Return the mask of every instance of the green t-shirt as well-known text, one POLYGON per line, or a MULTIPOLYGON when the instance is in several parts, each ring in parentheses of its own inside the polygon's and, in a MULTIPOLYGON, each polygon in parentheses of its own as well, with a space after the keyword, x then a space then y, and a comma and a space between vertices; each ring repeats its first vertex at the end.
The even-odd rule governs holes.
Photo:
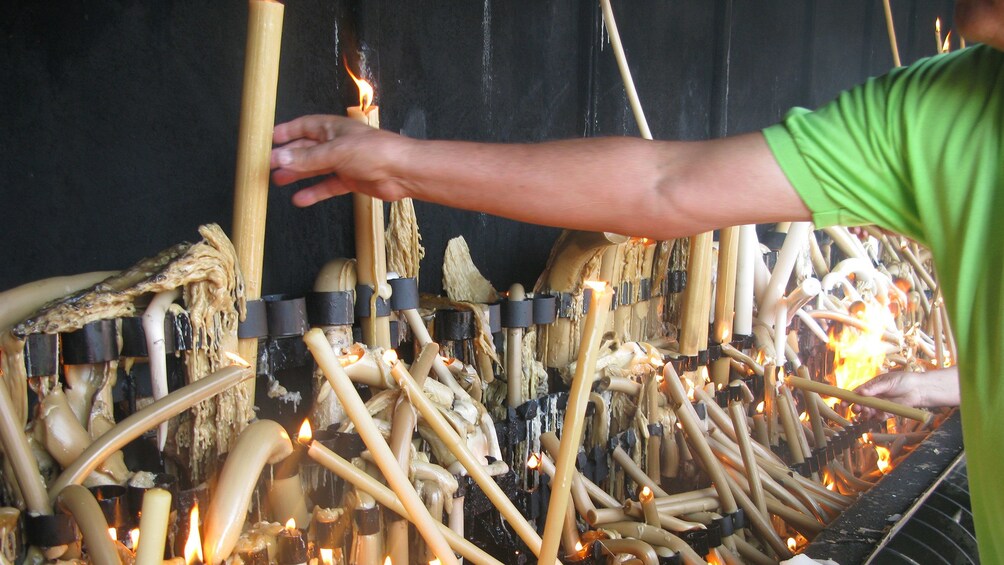
POLYGON ((793 109, 783 122, 763 131, 775 158, 812 213, 817 226, 872 223, 909 236, 930 247, 957 341, 961 385, 964 438, 978 542, 983 563, 1004 563, 1004 296, 1004 181, 1004 52, 980 45, 899 68, 846 92, 817 112, 793 109))

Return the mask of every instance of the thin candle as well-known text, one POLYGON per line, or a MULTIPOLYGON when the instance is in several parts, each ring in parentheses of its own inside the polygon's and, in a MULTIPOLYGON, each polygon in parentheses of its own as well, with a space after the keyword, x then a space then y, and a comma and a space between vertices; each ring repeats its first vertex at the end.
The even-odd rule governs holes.
POLYGON ((551 563, 557 559, 559 541, 569 496, 573 474, 575 470, 575 460, 581 441, 586 406, 593 381, 599 344, 610 308, 612 293, 603 283, 593 283, 590 306, 583 329, 576 366, 576 372, 573 377, 564 419, 559 451, 555 464, 555 476, 553 480, 540 551, 538 558, 541 563, 551 563))
POLYGON ((933 420, 934 414, 925 410, 910 407, 875 397, 868 397, 845 389, 795 376, 789 375, 786 379, 787 384, 804 391, 809 391, 843 400, 850 403, 854 403, 914 420, 927 424, 933 420))
MULTIPOLYGON (((485 469, 485 462, 478 460, 446 419, 421 390, 409 373, 403 367, 399 370, 393 370, 392 374, 413 405, 422 415, 426 422, 438 437, 443 440, 445 446, 458 460, 519 536, 536 555, 540 550, 541 539, 516 507, 485 469)), ((558 563, 556 559, 549 562, 558 563)))
POLYGON ((341 366, 321 330, 314 328, 304 336, 304 340, 357 430, 392 489, 397 493, 422 536, 436 555, 446 563, 453 565, 458 563, 452 550, 440 531, 435 526, 435 522, 397 461, 344 370, 341 366))
MULTIPOLYGON (((393 491, 354 465, 313 439, 310 433, 298 435, 297 441, 308 446, 307 456, 356 488, 369 494, 380 504, 401 516, 414 522, 411 516, 393 491)), ((503 565, 491 556, 451 530, 445 524, 435 524, 448 540, 451 546, 465 558, 478 565, 503 565)))
MULTIPOLYGON (((383 201, 360 193, 353 193, 355 236, 358 284, 369 286, 373 291, 370 300, 370 316, 360 319, 363 329, 363 341, 368 345, 390 348, 389 318, 376 316, 376 304, 378 297, 386 299, 390 297, 386 271, 386 249, 383 201)), ((379 130, 379 107, 373 104, 374 91, 369 83, 357 77, 346 67, 352 79, 359 89, 360 103, 358 107, 351 107, 346 110, 349 117, 379 130)))
MULTIPOLYGON (((284 4, 269 0, 249 0, 248 28, 236 169, 233 221, 233 241, 245 286, 245 297, 249 300, 260 299, 269 180, 269 167, 274 123, 284 4)), ((245 359, 256 360, 258 339, 240 339, 238 352, 245 359)), ((250 403, 254 403, 254 381, 245 387, 250 403)))

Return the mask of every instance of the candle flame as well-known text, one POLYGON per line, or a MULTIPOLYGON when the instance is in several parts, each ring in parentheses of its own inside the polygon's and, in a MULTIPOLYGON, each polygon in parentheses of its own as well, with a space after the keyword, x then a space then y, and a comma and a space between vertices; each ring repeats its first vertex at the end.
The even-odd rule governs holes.
POLYGON ((648 486, 644 486, 641 490, 639 494, 639 502, 647 502, 651 501, 654 497, 654 493, 648 486))
POLYGON ((809 421, 809 417, 807 413, 808 412, 802 411, 799 416, 799 420, 803 422, 807 422, 809 421))
POLYGON ((862 441, 866 444, 868 444, 872 443, 872 437, 870 433, 863 433, 861 436, 862 441))
POLYGON ((389 555, 385 557, 383 564, 384 565, 392 565, 392 561, 389 555))
POLYGON ((439 559, 437 557, 429 562, 429 565, 441 565, 441 563, 439 559))
POLYGON ((225 352, 225 356, 230 360, 232 365, 240 366, 242 367, 249 368, 251 367, 250 363, 237 354, 232 352, 225 352))
POLYGON ((113 527, 109 527, 107 530, 109 536, 113 541, 117 541, 117 529, 113 527))
POLYGON ((190 513, 189 528, 189 534, 184 547, 185 565, 190 565, 203 562, 203 557, 201 537, 199 531, 199 512, 197 501, 193 506, 190 513))
POLYGON ((365 114, 372 104, 374 94, 374 89, 367 81, 359 78, 355 75, 349 67, 346 59, 345 63, 345 67, 348 73, 357 86, 359 93, 360 108, 365 114))
POLYGON ((298 442, 304 445, 308 445, 312 440, 312 429, 308 419, 305 419, 298 432, 297 439, 298 442))
POLYGON ((935 27, 936 33, 940 34, 941 32, 941 24, 940 17, 936 17, 935 27))
POLYGON ((584 285, 590 288, 595 291, 600 292, 604 291, 607 287, 607 283, 603 281, 585 281, 584 285))
POLYGON ((136 549, 138 546, 140 531, 138 528, 133 528, 129 533, 132 549, 136 549))
POLYGON ((950 44, 952 32, 950 30, 945 38, 941 51, 943 53, 949 53, 951 48, 950 44))
POLYGON ((864 322, 864 330, 845 325, 838 335, 831 331, 829 347, 834 351, 834 363, 833 368, 834 384, 841 388, 852 390, 875 376, 882 368, 885 358, 885 347, 882 340, 884 329, 891 318, 891 314, 888 310, 877 305, 869 305, 857 300, 850 309, 850 313, 864 322))
POLYGON ((888 473, 891 469, 891 455, 889 450, 884 447, 876 445, 875 448, 878 455, 877 468, 884 474, 888 473))
POLYGON ((756 408, 756 412, 759 413, 763 413, 764 411, 765 405, 764 401, 762 401, 757 404, 756 408))
POLYGON ((394 365, 399 359, 399 358, 395 350, 391 349, 387 349, 383 354, 383 359, 386 363, 390 365, 394 365))
POLYGON ((285 528, 287 532, 291 534, 295 533, 296 529, 296 522, 294 518, 290 518, 285 524, 285 528))
POLYGON ((532 470, 536 470, 540 467, 541 463, 541 458, 538 454, 534 453, 529 456, 527 463, 527 467, 532 470))
POLYGON ((793 537, 789 537, 787 540, 787 546, 790 551, 795 551, 797 547, 797 543, 795 539, 793 537))
POLYGON ((582 551, 584 546, 583 545, 581 542, 582 541, 577 541, 575 545, 575 550, 576 552, 580 552, 582 551))
POLYGON ((323 565, 333 565, 333 549, 329 548, 320 548, 319 552, 322 564, 323 565))

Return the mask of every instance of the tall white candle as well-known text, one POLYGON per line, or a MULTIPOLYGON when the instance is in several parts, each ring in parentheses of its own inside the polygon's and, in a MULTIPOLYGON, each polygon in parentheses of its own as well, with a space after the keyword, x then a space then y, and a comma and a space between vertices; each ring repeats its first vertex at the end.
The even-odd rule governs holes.
POLYGON ((733 324, 733 333, 737 335, 750 335, 752 330, 752 320, 754 296, 754 268, 759 245, 754 225, 743 225, 740 229, 735 301, 735 316, 733 324))

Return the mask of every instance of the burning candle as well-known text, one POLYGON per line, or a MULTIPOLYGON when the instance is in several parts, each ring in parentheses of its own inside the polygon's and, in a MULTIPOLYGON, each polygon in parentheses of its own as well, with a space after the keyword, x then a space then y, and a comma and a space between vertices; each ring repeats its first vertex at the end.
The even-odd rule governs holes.
POLYGON ((642 506, 644 518, 646 523, 653 526, 661 527, 661 522, 653 491, 647 487, 643 487, 639 493, 638 499, 642 506))
POLYGON ((215 565, 227 559, 233 550, 242 530, 257 480, 266 464, 276 464, 290 456, 293 450, 289 437, 281 425, 269 420, 261 420, 251 424, 242 432, 227 458, 217 482, 217 486, 206 516, 205 561, 211 565, 215 565))
POLYGON ((142 509, 140 519, 140 530, 143 534, 139 544, 134 544, 136 551, 136 565, 160 565, 163 557, 170 517, 172 496, 169 491, 159 488, 151 488, 146 490, 143 496, 142 509))
MULTIPOLYGON (((721 344, 728 342, 731 338, 733 331, 739 249, 740 227, 734 227, 721 229, 719 240, 719 249, 714 311, 714 343, 721 344)), ((729 380, 730 370, 730 359, 724 356, 712 363, 711 370, 712 381, 718 386, 725 386, 729 380)))
POLYGON ((569 498, 572 476, 575 470, 575 457, 580 446, 586 405, 593 381, 599 344, 610 308, 612 293, 603 283, 593 283, 589 310, 582 333, 576 367, 576 372, 573 377, 563 424, 559 453, 555 462, 555 475, 551 485, 551 492, 538 559, 542 563, 552 563, 557 559, 559 539, 569 498))
POLYGON ((284 529, 279 533, 276 543, 277 551, 276 560, 279 565, 295 565, 306 564, 307 560, 307 547, 305 533, 303 530, 296 527, 296 521, 291 518, 286 523, 284 529))
MULTIPOLYGON (((374 290, 370 298, 370 317, 361 318, 364 342, 368 345, 390 348, 389 318, 376 316, 376 302, 378 298, 389 298, 390 289, 387 283, 386 266, 386 251, 383 201, 360 193, 353 193, 355 235, 358 284, 368 286, 374 290)), ((379 130, 379 107, 373 104, 374 91, 367 81, 358 78, 346 67, 352 79, 359 88, 360 106, 347 108, 347 113, 349 117, 379 130)))
MULTIPOLYGON (((236 168, 233 221, 233 242, 245 284, 245 297, 249 300, 260 299, 271 148, 275 111, 284 4, 269 0, 249 0, 248 30, 236 168)), ((239 340, 239 353, 244 359, 257 360, 257 338, 239 340)), ((244 388, 250 403, 254 404, 254 381, 244 388)))
MULTIPOLYGON (((358 489, 371 495, 382 505, 401 516, 413 521, 411 516, 394 492, 317 441, 313 441, 309 434, 302 434, 296 439, 309 447, 306 455, 358 489)), ((493 558, 451 530, 444 524, 435 525, 448 539, 452 547, 465 557, 478 565, 502 565, 499 561, 493 558)))
POLYGON ((200 519, 199 515, 198 502, 196 501, 190 512, 188 524, 188 535, 184 547, 184 557, 186 565, 201 565, 204 563, 203 556, 203 546, 200 533, 200 519))
POLYGON ((790 375, 786 379, 787 384, 804 391, 808 391, 840 399, 850 403, 854 403, 928 424, 933 420, 934 414, 925 410, 910 407, 883 399, 874 397, 868 397, 848 390, 796 376, 790 375))
MULTIPOLYGON (((321 330, 314 328, 305 334, 304 340, 338 398, 392 489, 398 494, 420 533, 438 557, 447 564, 456 565, 457 560, 442 534, 436 527, 434 521, 394 456, 347 375, 328 344, 321 330)), ((416 399, 414 394, 408 394, 414 405, 416 399)), ((425 399, 424 394, 419 391, 417 395, 425 399)))

